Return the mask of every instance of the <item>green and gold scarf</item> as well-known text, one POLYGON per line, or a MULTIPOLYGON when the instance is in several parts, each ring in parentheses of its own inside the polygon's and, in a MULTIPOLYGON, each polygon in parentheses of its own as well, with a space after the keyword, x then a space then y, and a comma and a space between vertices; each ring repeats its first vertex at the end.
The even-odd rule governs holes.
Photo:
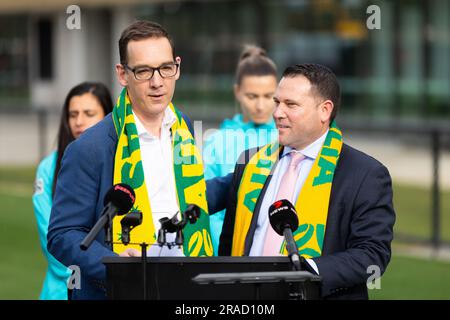
MULTIPOLYGON (((299 227, 293 234, 300 254, 306 258, 317 257, 321 255, 328 212, 330 195, 334 173, 339 157, 343 142, 341 132, 333 120, 320 152, 313 165, 296 201, 295 206, 299 220, 299 227)), ((237 194, 237 204, 232 249, 232 256, 243 256, 245 241, 249 230, 257 200, 266 181, 278 159, 282 148, 276 143, 271 143, 261 148, 258 152, 254 154, 245 168, 237 194)), ((280 248, 280 253, 286 256, 287 252, 284 241, 280 248)))
MULTIPOLYGON (((173 158, 174 162, 173 170, 180 212, 184 211, 189 204, 195 204, 201 208, 200 218, 193 224, 187 223, 183 231, 184 239, 183 252, 185 256, 213 256, 213 249, 210 235, 209 218, 206 197, 206 185, 204 180, 202 159, 191 133, 180 111, 175 108, 171 102, 169 106, 176 116, 176 122, 171 126, 173 158)), ((132 111, 132 106, 126 88, 124 88, 112 112, 113 120, 118 138, 118 142, 115 155, 113 184, 126 183, 132 187, 136 195, 136 200, 131 211, 141 211, 143 215, 143 221, 141 225, 134 228, 131 235, 133 243, 141 243, 156 244, 156 231, 153 222, 150 200, 149 200, 145 181, 138 135, 132 111)), ((113 251, 121 254, 126 248, 123 244, 118 244, 121 240, 121 216, 116 216, 113 221, 114 242, 113 251)), ((128 245, 140 250, 139 246, 128 245)))

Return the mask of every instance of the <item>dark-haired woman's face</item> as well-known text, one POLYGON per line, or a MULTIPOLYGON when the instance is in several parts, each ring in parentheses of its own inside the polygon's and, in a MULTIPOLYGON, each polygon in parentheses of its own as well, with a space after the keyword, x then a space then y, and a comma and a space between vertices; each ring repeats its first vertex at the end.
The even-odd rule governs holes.
POLYGON ((240 84, 235 86, 235 96, 240 104, 245 122, 251 121, 257 124, 261 124, 266 123, 272 119, 272 114, 274 110, 275 106, 273 99, 273 96, 277 86, 277 80, 275 76, 268 75, 266 76, 244 76, 240 84))
POLYGON ((70 129, 73 135, 76 139, 87 129, 94 125, 103 119, 105 115, 102 107, 99 101, 93 94, 89 93, 84 94, 79 96, 72 97, 69 103, 69 108, 68 112, 69 120, 68 120, 70 129))

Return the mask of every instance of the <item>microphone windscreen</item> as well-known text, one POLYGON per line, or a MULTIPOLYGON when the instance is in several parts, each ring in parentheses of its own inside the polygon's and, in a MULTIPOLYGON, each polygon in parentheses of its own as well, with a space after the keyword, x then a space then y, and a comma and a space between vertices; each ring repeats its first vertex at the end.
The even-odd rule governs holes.
POLYGON ((105 195, 104 202, 105 207, 110 201, 117 209, 118 207, 119 214, 124 214, 128 212, 132 207, 135 201, 135 194, 133 189, 129 185, 122 183, 114 185, 105 195))
POLYGON ((277 234, 283 236, 283 230, 288 227, 294 232, 297 230, 299 223, 297 215, 295 208, 289 200, 283 199, 278 201, 277 201, 270 206, 268 212, 270 224, 277 234))
POLYGON ((184 210, 184 214, 187 218, 191 224, 195 223, 200 216, 201 211, 199 207, 195 204, 188 204, 188 205, 185 211, 184 210))

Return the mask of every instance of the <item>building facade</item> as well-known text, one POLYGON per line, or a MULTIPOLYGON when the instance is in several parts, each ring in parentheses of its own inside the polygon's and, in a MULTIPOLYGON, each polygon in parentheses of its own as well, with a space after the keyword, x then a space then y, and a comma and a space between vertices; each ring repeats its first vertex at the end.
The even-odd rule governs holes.
POLYGON ((178 82, 175 100, 202 116, 216 115, 220 117, 237 111, 232 94, 235 66, 243 44, 251 43, 263 46, 278 65, 280 73, 289 64, 312 62, 325 64, 334 70, 342 83, 343 95, 342 114, 369 119, 425 118, 450 120, 450 2, 443 0, 370 1, 360 0, 320 0, 202 1, 158 1, 78 0, 82 28, 71 30, 66 26, 71 14, 66 11, 73 1, 48 0, 33 4, 25 0, 8 1, 0 3, 0 108, 48 108, 58 110, 68 90, 81 81, 103 81, 117 95, 120 89, 115 77, 114 65, 119 61, 117 42, 124 27, 135 19, 147 19, 157 21, 167 28, 174 38, 177 52, 182 58, 182 76, 178 82), (218 112, 204 112, 214 107, 218 112), (376 11, 367 9, 374 4, 376 11))

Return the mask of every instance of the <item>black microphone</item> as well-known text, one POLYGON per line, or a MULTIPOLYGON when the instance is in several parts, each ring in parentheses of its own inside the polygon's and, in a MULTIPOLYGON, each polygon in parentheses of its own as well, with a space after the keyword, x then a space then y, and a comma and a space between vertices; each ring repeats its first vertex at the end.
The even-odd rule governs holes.
POLYGON ((199 219, 201 210, 200 209, 197 205, 193 204, 189 204, 183 213, 183 217, 185 222, 184 224, 185 224, 189 221, 192 225, 193 224, 199 219))
POLYGON ((297 271, 301 270, 300 258, 296 244, 294 240, 293 233, 297 230, 299 223, 296 211, 292 203, 285 199, 277 201, 270 206, 268 214, 270 223, 275 232, 285 238, 287 251, 292 263, 297 271))
POLYGON ((161 227, 158 233, 158 244, 162 246, 166 243, 166 233, 172 233, 176 232, 175 244, 181 246, 184 241, 184 237, 182 231, 187 223, 193 224, 199 219, 201 210, 197 205, 193 204, 188 204, 186 210, 182 213, 181 222, 178 218, 176 213, 172 218, 164 217, 159 220, 161 227))
POLYGON ((132 207, 135 201, 135 194, 133 189, 129 185, 122 183, 120 183, 113 186, 106 194, 104 200, 104 205, 106 208, 109 204, 116 210, 118 215, 122 215, 127 213, 132 207))
MULTIPOLYGON (((135 201, 135 194, 133 189, 129 185, 122 183, 114 185, 105 195, 104 202, 105 206, 101 214, 100 218, 91 230, 81 242, 80 247, 83 250, 87 250, 102 228, 106 227, 108 228, 113 218, 117 215, 122 215, 127 213, 132 207, 135 201)), ((106 242, 111 242, 110 237, 110 232, 106 232, 106 242)))
POLYGON ((127 246, 130 242, 130 232, 137 226, 142 224, 142 212, 138 211, 134 211, 136 212, 131 212, 126 215, 125 216, 125 217, 121 219, 121 223, 122 231, 121 237, 122 243, 127 246))

